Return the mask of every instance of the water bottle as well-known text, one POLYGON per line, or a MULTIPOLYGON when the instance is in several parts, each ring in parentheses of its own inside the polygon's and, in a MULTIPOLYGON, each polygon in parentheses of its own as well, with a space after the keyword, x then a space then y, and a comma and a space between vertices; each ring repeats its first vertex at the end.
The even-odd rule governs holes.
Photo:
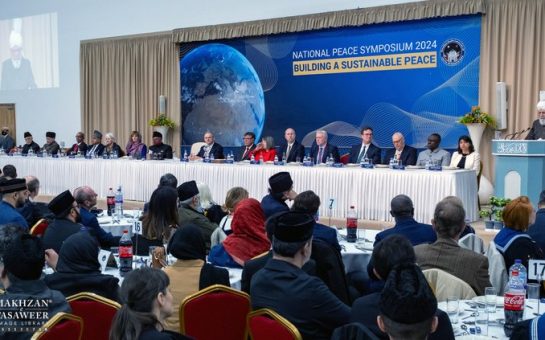
POLYGON ((119 186, 116 193, 115 194, 115 213, 116 217, 120 220, 123 218, 123 195, 122 188, 123 187, 119 186))
POLYGON ((264 164, 264 159, 262 154, 261 153, 259 160, 259 164, 264 164))
POLYGON ((504 331, 506 336, 510 337, 516 324, 522 320, 524 309, 524 304, 526 292, 525 292, 523 280, 520 278, 519 273, 515 268, 510 274, 511 275, 509 280, 506 293, 504 295, 504 310, 505 318, 504 331))
POLYGON ((209 153, 209 158, 210 162, 213 162, 215 158, 213 153, 209 153))
POLYGON ((132 270, 133 254, 133 244, 131 238, 129 237, 128 230, 124 230, 121 238, 119 244, 119 272, 121 277, 123 277, 132 270))
POLYGON ((278 155, 275 155, 274 159, 274 163, 277 164, 279 160, 278 155))
POLYGON ((107 196, 107 212, 108 216, 112 216, 115 210, 115 193, 114 193, 112 188, 110 186, 107 196))
POLYGON ((186 149, 184 149, 183 158, 182 158, 185 162, 188 158, 188 154, 186 149))
POLYGON ((255 157, 253 153, 252 152, 250 160, 251 164, 255 164, 255 157))
POLYGON ((511 278, 512 277, 512 273, 516 271, 518 272, 519 279, 523 282, 524 288, 528 287, 527 286, 527 271, 526 267, 522 264, 520 259, 516 259, 514 264, 509 268, 509 278, 511 278))
POLYGON ((347 242, 356 242, 357 238, 357 213, 354 206, 350 206, 350 208, 348 212, 347 213, 346 223, 347 235, 347 242))

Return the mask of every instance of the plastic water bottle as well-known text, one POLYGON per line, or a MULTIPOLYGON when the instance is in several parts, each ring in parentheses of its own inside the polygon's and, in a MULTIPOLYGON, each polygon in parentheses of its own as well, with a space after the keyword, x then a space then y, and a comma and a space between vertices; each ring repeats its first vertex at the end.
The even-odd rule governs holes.
POLYGON ((255 158, 254 154, 251 154, 251 156, 250 160, 252 164, 255 164, 255 158))
POLYGON ((209 159, 211 162, 214 161, 215 158, 213 153, 209 153, 209 159))
POLYGON ((188 154, 186 149, 184 149, 183 158, 182 158, 184 161, 188 159, 188 154))
POLYGON ((504 296, 504 308, 505 318, 504 331, 506 336, 510 337, 516 324, 522 320, 524 309, 524 304, 526 292, 525 292, 523 280, 520 278, 519 273, 515 268, 510 274, 511 275, 509 280, 507 290, 504 296))
POLYGON ((275 155, 274 159, 274 163, 277 164, 279 160, 278 155, 275 155))
POLYGON ((121 238, 119 244, 119 272, 121 277, 123 277, 132 270, 133 254, 133 244, 131 238, 129 237, 128 230, 124 230, 121 238))
POLYGON ((525 290, 527 286, 527 271, 526 267, 522 264, 520 259, 516 259, 514 264, 509 268, 509 278, 511 278, 514 272, 517 271, 518 273, 519 278, 523 283, 525 290))
POLYGON ((264 164, 264 159, 262 154, 261 153, 259 160, 259 164, 264 164))
POLYGON ((111 215, 115 213, 115 193, 114 193, 112 188, 109 188, 109 190, 107 196, 107 212, 108 216, 113 216, 111 215))
POLYGON ((123 193, 122 188, 123 187, 119 186, 115 195, 115 214, 116 216, 119 220, 122 219, 123 215, 123 193))
POLYGON ((357 238, 357 213, 354 206, 350 206, 350 208, 347 213, 346 223, 347 235, 347 242, 356 242, 357 238))

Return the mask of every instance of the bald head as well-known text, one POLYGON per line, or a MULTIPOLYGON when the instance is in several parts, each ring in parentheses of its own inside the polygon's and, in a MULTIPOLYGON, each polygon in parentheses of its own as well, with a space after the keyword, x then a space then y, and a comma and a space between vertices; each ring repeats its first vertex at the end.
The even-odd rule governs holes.
POLYGON ((293 128, 289 128, 285 130, 285 139, 288 144, 292 144, 295 140, 296 136, 295 130, 293 128))
POLYGON ((391 203, 391 207, 390 214, 395 218, 408 217, 412 217, 414 214, 414 209, 412 200, 408 196, 404 195, 398 195, 392 199, 391 203))
POLYGON ((97 204, 97 195, 96 193, 91 187, 87 186, 83 186, 75 189, 73 195, 75 200, 81 208, 82 206, 88 210, 89 210, 97 204))
POLYGON ((448 196, 438 203, 436 206, 432 223, 437 234, 445 238, 451 238, 457 240, 459 236, 465 227, 465 212, 462 201, 458 198, 454 196, 448 196))

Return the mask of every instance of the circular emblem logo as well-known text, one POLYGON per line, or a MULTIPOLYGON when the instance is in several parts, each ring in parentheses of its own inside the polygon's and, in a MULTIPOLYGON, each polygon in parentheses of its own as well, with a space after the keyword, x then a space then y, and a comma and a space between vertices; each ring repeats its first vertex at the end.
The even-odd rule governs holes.
POLYGON ((450 66, 454 66, 458 64, 463 58, 465 53, 465 49, 463 43, 457 39, 453 39, 445 42, 441 49, 441 58, 446 64, 450 66))

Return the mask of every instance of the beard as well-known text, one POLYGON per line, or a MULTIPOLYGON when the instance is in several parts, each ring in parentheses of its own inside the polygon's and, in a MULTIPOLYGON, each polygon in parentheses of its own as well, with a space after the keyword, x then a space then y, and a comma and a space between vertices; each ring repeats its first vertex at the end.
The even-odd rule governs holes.
POLYGON ((539 121, 541 125, 545 125, 545 119, 539 119, 539 121))

